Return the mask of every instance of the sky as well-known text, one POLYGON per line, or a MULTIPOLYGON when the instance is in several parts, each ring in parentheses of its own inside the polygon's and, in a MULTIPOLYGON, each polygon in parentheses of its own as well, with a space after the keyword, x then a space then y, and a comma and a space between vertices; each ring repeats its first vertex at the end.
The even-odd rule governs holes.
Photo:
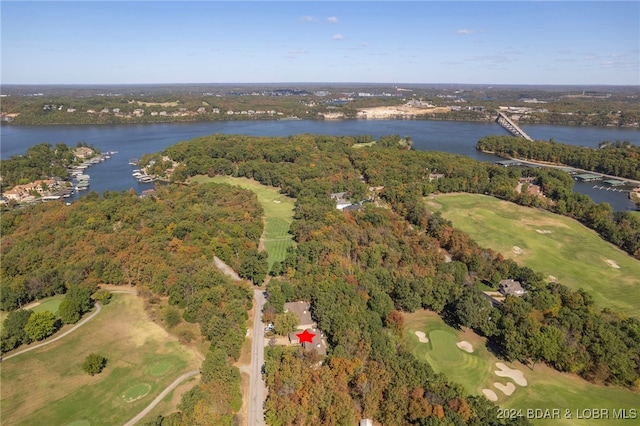
POLYGON ((640 85, 640 1, 578 1, 407 1, 340 1, 336 2, 292 1, 227 2, 117 1, 38 2, 1 0, 0 5, 0 83, 5 84, 157 84, 180 83, 276 83, 313 82, 514 84, 640 85))

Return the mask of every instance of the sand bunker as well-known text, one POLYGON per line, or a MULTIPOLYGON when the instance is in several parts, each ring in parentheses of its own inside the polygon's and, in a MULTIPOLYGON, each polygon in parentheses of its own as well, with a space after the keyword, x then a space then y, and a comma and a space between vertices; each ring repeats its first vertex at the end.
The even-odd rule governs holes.
POLYGON ((615 261, 610 259, 606 259, 606 261, 612 268, 619 269, 620 267, 615 261))
POLYGON ((520 247, 516 246, 513 246, 513 251, 517 254, 522 254, 523 252, 523 251, 520 247))
POLYGON ((509 396, 514 392, 516 388, 514 384, 510 382, 509 382, 505 385, 499 382, 495 382, 494 385, 498 390, 502 391, 505 395, 509 396))
POLYGON ((494 402, 498 400, 498 398, 495 392, 489 389, 486 389, 486 388, 482 390, 483 393, 487 399, 494 402))
POLYGON ((556 279, 558 278, 552 275, 549 275, 548 277, 550 281, 555 282, 557 282, 558 279, 556 279))
POLYGON ((462 341, 455 344, 460 348, 460 349, 469 353, 472 353, 473 351, 473 346, 467 341, 462 341))
POLYGON ((421 343, 428 343, 429 341, 429 339, 427 338, 425 333, 421 331, 416 331, 415 334, 418 338, 421 343))
POLYGON ((536 232, 540 234, 549 234, 553 231, 547 230, 543 230, 537 229, 536 232))
POLYGON ((497 362, 495 366, 501 370, 495 370, 495 374, 500 377, 505 377, 509 378, 513 381, 520 386, 527 386, 527 381, 524 377, 523 373, 519 370, 510 368, 503 363, 497 362))
POLYGON ((273 200, 274 203, 281 203, 281 201, 279 200, 273 200))

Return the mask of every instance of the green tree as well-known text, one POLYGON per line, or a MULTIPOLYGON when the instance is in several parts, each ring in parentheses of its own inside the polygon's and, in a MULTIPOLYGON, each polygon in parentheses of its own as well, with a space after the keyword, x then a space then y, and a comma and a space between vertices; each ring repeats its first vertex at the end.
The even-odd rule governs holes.
POLYGON ((298 323, 298 318, 296 314, 292 312, 286 312, 281 314, 277 314, 274 321, 274 328, 276 333, 280 335, 285 335, 290 332, 296 330, 298 323))
POLYGON ((23 343, 28 343, 29 340, 24 330, 25 326, 33 312, 32 310, 18 309, 20 310, 10 311, 3 323, 2 333, 0 337, 0 349, 3 353, 11 350, 23 343))
POLYGON ((65 297, 60 304, 58 311, 61 320, 66 324, 73 324, 79 321, 82 315, 80 305, 77 301, 66 298, 65 297))
POLYGON ((106 366, 107 362, 107 358, 95 353, 90 353, 85 359, 82 365, 82 369, 87 373, 93 376, 100 373, 106 366))
POLYGON ((30 316, 24 328, 25 333, 28 338, 33 341, 41 340, 49 336, 54 333, 57 327, 57 321, 55 315, 48 311, 34 313, 30 316))
POLYGON ((181 315, 179 309, 173 306, 168 306, 164 313, 164 318, 166 323, 169 328, 173 328, 181 322, 181 315))

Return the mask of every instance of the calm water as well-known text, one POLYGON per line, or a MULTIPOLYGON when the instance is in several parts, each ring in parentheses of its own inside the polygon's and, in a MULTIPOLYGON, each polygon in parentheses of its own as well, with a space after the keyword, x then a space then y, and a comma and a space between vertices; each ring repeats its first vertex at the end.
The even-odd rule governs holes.
MULTIPOLYGON (((139 157, 143 154, 157 152, 177 142, 216 133, 262 136, 286 136, 302 133, 337 135, 371 135, 375 138, 393 133, 413 138, 415 149, 441 151, 463 155, 482 161, 496 162, 496 157, 478 152, 474 148, 477 140, 487 135, 507 134, 499 125, 492 123, 476 123, 441 121, 413 121, 397 120, 379 121, 351 120, 347 121, 269 121, 194 123, 177 123, 107 126, 1 126, 0 131, 0 155, 4 159, 17 154, 23 154, 29 146, 44 142, 54 144, 62 142, 74 147, 79 141, 93 145, 101 151, 118 151, 111 159, 91 167, 86 172, 91 175, 91 190, 101 193, 106 190, 119 191, 133 189, 139 192, 154 184, 140 184, 131 176, 132 166, 127 163, 130 158, 139 157)), ((640 131, 629 129, 535 125, 522 127, 533 139, 544 140, 552 139, 564 143, 594 147, 604 140, 613 141, 626 140, 640 146, 640 131)), ((597 202, 607 201, 617 210, 633 209, 633 205, 625 194, 593 189, 593 184, 576 183, 575 190, 589 195, 597 202)))

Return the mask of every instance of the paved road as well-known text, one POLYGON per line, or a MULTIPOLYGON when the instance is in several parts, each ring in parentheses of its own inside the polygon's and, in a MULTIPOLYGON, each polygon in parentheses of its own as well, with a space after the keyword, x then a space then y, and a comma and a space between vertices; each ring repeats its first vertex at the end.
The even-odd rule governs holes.
POLYGON ((102 309, 100 304, 96 302, 94 306, 96 307, 96 311, 90 315, 84 318, 73 327, 65 332, 56 337, 52 339, 33 346, 30 346, 17 352, 2 358, 1 360, 4 361, 32 350, 45 346, 58 340, 66 336, 74 331, 96 316, 102 309))
POLYGON ((262 367, 264 364, 264 350, 265 346, 264 331, 265 324, 262 321, 262 310, 266 301, 262 290, 254 290, 254 302, 255 312, 253 328, 253 336, 251 356, 250 385, 248 407, 248 426, 255 426, 265 425, 264 418, 264 411, 263 407, 265 396, 265 384, 262 375, 262 367))
POLYGON ((163 398, 179 385, 182 382, 187 379, 196 375, 200 374, 200 370, 194 370, 183 374, 179 377, 166 388, 143 410, 123 426, 133 426, 151 411, 157 405, 161 402, 163 398))

